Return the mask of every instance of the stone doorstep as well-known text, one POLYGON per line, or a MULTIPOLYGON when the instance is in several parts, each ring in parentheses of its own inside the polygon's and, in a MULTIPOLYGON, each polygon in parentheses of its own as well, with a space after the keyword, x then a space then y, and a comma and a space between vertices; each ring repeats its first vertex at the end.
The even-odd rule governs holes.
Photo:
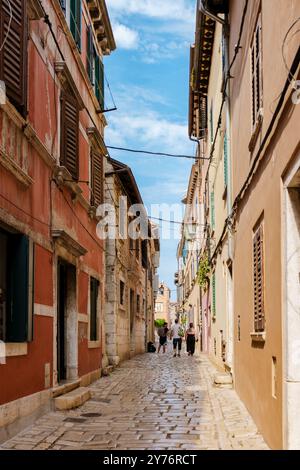
POLYGON ((78 379, 73 381, 67 382, 65 383, 53 388, 52 391, 52 398, 55 398, 70 392, 75 389, 79 388, 80 386, 80 379, 78 379))
POLYGON ((76 408, 82 405, 88 400, 90 399, 91 395, 90 390, 84 387, 79 387, 63 395, 59 396, 54 399, 55 408, 58 410, 67 410, 71 409, 76 408))
POLYGON ((228 388, 232 388, 233 381, 232 378, 231 374, 227 373, 218 373, 214 375, 214 386, 216 387, 223 388, 221 387, 228 388))

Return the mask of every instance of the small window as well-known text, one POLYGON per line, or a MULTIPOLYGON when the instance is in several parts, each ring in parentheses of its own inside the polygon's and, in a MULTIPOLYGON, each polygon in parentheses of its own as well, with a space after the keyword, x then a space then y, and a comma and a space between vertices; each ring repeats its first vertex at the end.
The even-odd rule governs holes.
POLYGON ((4 81, 6 86, 6 95, 11 102, 25 118, 27 110, 27 26, 27 9, 26 0, 15 0, 10 2, 6 1, 0 2, 0 43, 2 46, 0 52, 0 80, 4 81))
POLYGON ((92 341, 96 341, 99 339, 98 326, 98 307, 99 285, 99 281, 96 279, 91 277, 90 282, 90 340, 92 341))
POLYGON ((140 240, 139 238, 135 240, 135 241, 136 249, 135 247, 136 253, 136 259, 139 260, 140 254, 140 240))
POLYGON ((69 91, 63 91, 61 97, 61 165, 66 167, 74 180, 78 180, 79 166, 79 106, 75 97, 69 91))
POLYGON ((59 0, 62 9, 64 13, 71 32, 79 50, 81 50, 81 0, 59 0))
POLYGON ((138 293, 137 298, 137 313, 140 313, 140 296, 138 293))
POLYGON ((253 274, 254 296, 254 332, 261 332, 265 331, 265 316, 264 293, 264 246, 263 239, 264 235, 263 230, 263 223, 261 223, 254 233, 253 240, 253 274))
POLYGON ((124 306, 125 304, 125 283, 122 281, 120 281, 120 305, 124 306))
POLYGON ((20 234, 10 233, 0 229, 0 340, 7 342, 27 342, 32 341, 33 335, 33 309, 34 301, 33 297, 34 281, 34 246, 32 242, 26 235, 20 234))
POLYGON ((263 98, 262 75, 262 34, 261 13, 258 19, 253 38, 252 45, 250 50, 251 56, 251 76, 252 98, 252 124, 253 130, 261 117, 261 110, 263 106, 263 98))

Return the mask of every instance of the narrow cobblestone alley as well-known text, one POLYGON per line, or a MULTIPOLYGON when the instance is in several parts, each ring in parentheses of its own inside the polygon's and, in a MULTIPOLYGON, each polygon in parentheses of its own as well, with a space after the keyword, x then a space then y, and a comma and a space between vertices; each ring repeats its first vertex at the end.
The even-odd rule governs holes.
POLYGON ((43 416, 35 424, 2 445, 1 449, 54 449, 58 450, 115 449, 147 449, 151 450, 202 449, 268 449, 247 411, 233 389, 220 389, 212 386, 215 369, 204 355, 191 358, 185 354, 180 358, 173 358, 170 351, 166 355, 144 354, 125 362, 108 377, 103 377, 90 386, 92 398, 81 407, 70 411, 54 411, 43 416))

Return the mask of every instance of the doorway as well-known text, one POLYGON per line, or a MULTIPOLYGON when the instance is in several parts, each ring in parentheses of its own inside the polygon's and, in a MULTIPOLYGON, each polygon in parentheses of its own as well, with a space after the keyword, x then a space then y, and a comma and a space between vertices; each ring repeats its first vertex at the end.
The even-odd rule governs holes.
POLYGON ((285 230, 285 240, 284 247, 285 261, 284 268, 285 290, 283 322, 284 326, 283 345, 285 358, 284 371, 285 418, 285 440, 284 447, 287 449, 300 450, 300 314, 299 316, 300 308, 300 168, 290 179, 284 190, 285 194, 284 220, 285 230))
POLYGON ((77 332, 78 328, 77 323, 76 294, 76 267, 60 259, 58 262, 57 277, 57 379, 58 383, 63 381, 76 379, 78 374, 77 332))

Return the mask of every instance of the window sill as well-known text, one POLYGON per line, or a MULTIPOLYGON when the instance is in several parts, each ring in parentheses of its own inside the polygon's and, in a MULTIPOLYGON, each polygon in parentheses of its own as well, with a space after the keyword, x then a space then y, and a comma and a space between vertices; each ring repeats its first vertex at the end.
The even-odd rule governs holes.
POLYGON ((266 332, 254 332, 250 333, 251 338, 253 342, 260 342, 264 343, 266 339, 266 332))
POLYGON ((263 110, 262 107, 259 111, 257 120, 255 125, 253 129, 252 135, 248 146, 249 151, 252 153, 255 147, 258 137, 260 131, 262 126, 263 118, 263 110))
POLYGON ((89 340, 88 343, 88 347, 89 349, 93 349, 100 348, 101 344, 100 340, 94 341, 89 340))
POLYGON ((125 306, 121 304, 119 304, 119 309, 125 312, 126 310, 125 306))
POLYGON ((9 357, 24 356, 28 354, 28 343, 2 343, 1 351, 3 348, 4 350, 5 357, 9 357))

